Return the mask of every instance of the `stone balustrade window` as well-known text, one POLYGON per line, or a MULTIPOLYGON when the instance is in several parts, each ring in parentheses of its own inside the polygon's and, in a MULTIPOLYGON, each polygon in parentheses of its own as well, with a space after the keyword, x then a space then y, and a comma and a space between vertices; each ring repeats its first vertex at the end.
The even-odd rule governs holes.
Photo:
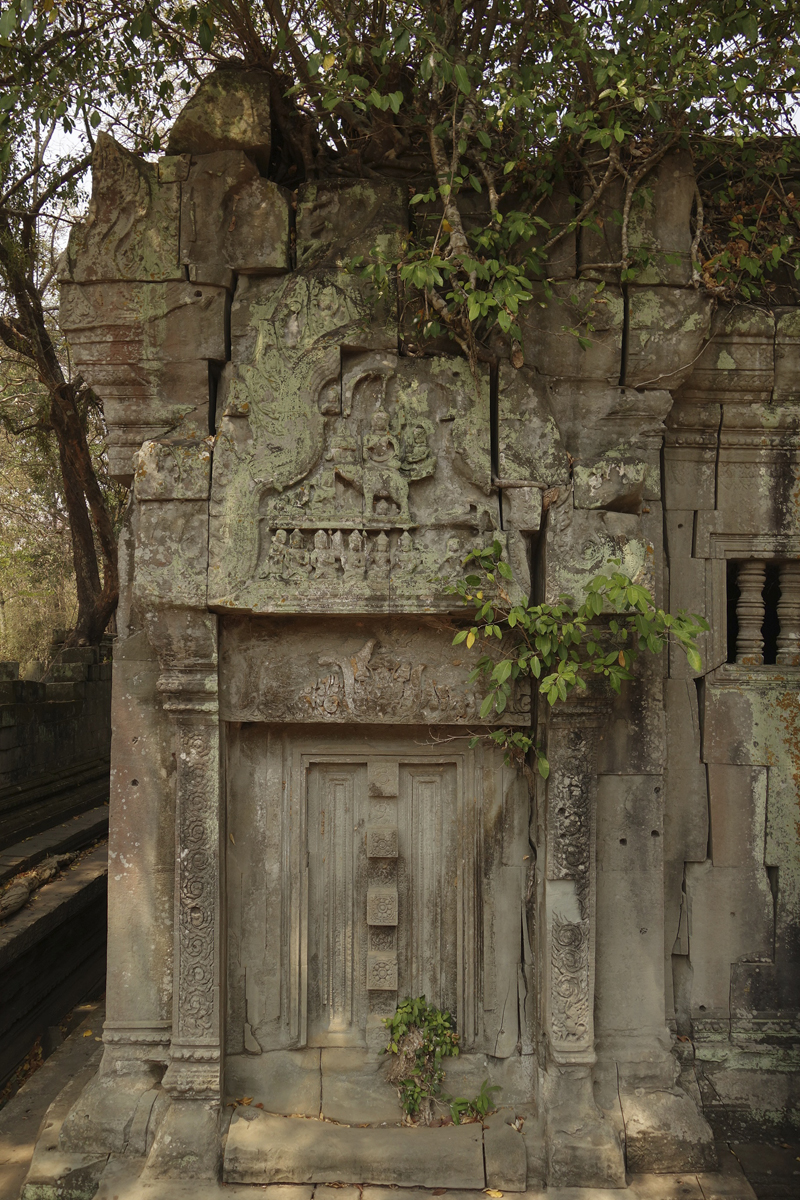
POLYGON ((741 561, 729 561, 727 575, 728 661, 749 667, 765 665, 800 666, 800 561, 761 560, 753 558, 741 561))

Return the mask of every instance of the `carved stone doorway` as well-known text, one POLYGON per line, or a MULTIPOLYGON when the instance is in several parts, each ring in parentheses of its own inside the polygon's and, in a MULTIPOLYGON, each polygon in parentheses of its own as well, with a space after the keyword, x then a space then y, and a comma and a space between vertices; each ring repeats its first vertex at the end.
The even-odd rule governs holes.
POLYGON ((269 1111, 372 1123, 401 1119, 397 1095, 384 1079, 385 1016, 393 1014, 399 998, 422 995, 455 1016, 463 1053, 448 1073, 448 1084, 460 1096, 487 1077, 489 1054, 509 1075, 507 1059, 518 1059, 508 1099, 525 1100, 533 1071, 520 1069, 532 1049, 532 978, 524 899, 529 858, 527 797, 494 751, 470 748, 464 730, 411 727, 320 727, 231 723, 227 737, 228 917, 227 1093, 235 1099, 246 1093, 269 1111))

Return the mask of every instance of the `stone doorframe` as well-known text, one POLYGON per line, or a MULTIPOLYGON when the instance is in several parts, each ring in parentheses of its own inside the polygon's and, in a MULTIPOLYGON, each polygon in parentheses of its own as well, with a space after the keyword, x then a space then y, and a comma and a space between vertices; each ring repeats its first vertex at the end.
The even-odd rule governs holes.
MULTIPOLYGON (((141 454, 135 493, 140 504, 134 589, 161 672, 157 687, 173 730, 175 753, 175 877, 173 1022, 168 1066, 162 1082, 172 1102, 156 1135, 146 1171, 158 1177, 216 1176, 219 1168, 222 1089, 222 938, 221 773, 218 686, 218 619, 206 606, 210 453, 205 444, 176 447, 147 442, 141 454)), ((594 1063, 595 859, 596 757, 598 734, 609 711, 606 702, 585 698, 565 705, 548 715, 548 755, 551 765, 541 828, 545 862, 540 874, 539 954, 545 1046, 544 1089, 548 1182, 565 1186, 625 1186, 624 1153, 619 1133, 594 1103, 592 1072, 594 1063)))

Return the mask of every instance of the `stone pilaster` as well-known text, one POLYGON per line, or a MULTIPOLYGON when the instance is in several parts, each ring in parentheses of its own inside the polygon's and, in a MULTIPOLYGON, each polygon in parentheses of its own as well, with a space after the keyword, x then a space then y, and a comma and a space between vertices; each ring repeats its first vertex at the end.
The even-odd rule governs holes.
POLYGON ((171 733, 174 761, 175 863, 172 1024, 168 1066, 161 1084, 171 1099, 145 1168, 149 1177, 215 1177, 219 1170, 221 1077, 221 948, 220 763, 217 654, 217 618, 206 609, 206 574, 208 547, 208 498, 210 454, 205 442, 176 445, 146 443, 137 460, 136 493, 142 509, 139 525, 143 553, 137 571, 135 594, 145 615, 147 635, 161 665, 157 688, 171 733))
POLYGON ((603 702, 583 698, 564 705, 550 713, 547 745, 550 773, 547 791, 543 917, 544 1029, 546 1040, 546 1103, 548 1182, 555 1186, 624 1187, 625 1165, 619 1134, 594 1102, 592 1070, 595 1060, 594 1032, 596 759, 598 734, 608 709, 603 702))

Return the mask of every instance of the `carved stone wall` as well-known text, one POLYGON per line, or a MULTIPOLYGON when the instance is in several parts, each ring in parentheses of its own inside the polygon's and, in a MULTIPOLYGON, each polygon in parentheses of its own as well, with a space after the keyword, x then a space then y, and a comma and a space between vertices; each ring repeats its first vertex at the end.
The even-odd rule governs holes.
MULTIPOLYGON (((276 1110, 351 1122, 355 1096, 368 1125, 387 1100, 370 1058, 399 994, 423 991, 454 1008, 467 1052, 452 1078, 466 1095, 485 1057, 507 1100, 525 1110, 528 1184, 622 1187, 626 1171, 709 1169, 714 1158, 711 1128, 788 1130, 796 1120, 798 927, 796 704, 800 329, 796 310, 730 308, 691 286, 692 161, 681 151, 662 161, 630 237, 651 252, 645 275, 597 290, 599 264, 619 256, 614 221, 562 243, 551 281, 519 315, 523 363, 499 340, 496 364, 473 375, 463 357, 409 343, 392 278, 381 294, 341 265, 378 243, 391 254, 409 229, 406 190, 390 180, 305 182, 294 197, 268 178, 268 97, 256 74, 219 71, 188 105, 159 164, 143 163, 105 136, 98 138, 92 207, 63 261, 62 318, 79 368, 104 401, 113 475, 134 483, 124 604, 131 639, 148 637, 147 686, 132 707, 164 765, 148 779, 147 814, 160 813, 159 833, 134 822, 142 873, 157 872, 153 924, 174 879, 172 920, 143 976, 140 1015, 123 959, 135 942, 138 963, 147 929, 120 921, 103 1071, 76 1108, 64 1146, 120 1150, 139 1104, 152 1103, 151 1174, 213 1175, 219 1168, 221 1102, 258 1091, 276 1110), (599 695, 547 712, 520 689, 502 721, 537 732, 552 766, 533 797, 492 752, 468 746, 483 695, 465 646, 452 646, 453 623, 465 615, 450 589, 468 551, 499 540, 513 569, 512 599, 575 597, 610 557, 668 607, 705 613, 711 623, 697 677, 678 648, 644 660, 620 698, 599 695), (589 310, 594 331, 585 350, 569 331, 589 310)), ((129 794, 118 786, 111 823, 125 827, 129 794)), ((132 665, 114 686, 137 690, 132 665)))

